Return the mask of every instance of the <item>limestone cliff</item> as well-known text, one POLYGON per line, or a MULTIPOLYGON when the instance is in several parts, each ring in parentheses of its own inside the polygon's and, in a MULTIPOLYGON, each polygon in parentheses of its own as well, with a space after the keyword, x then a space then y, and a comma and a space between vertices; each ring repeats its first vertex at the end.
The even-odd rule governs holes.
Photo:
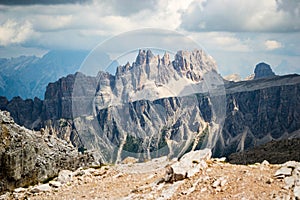
POLYGON ((47 129, 44 129, 40 131, 35 131, 29 130, 19 125, 15 124, 9 113, 5 111, 0 111, 0 189, 0 193, 6 190, 10 190, 16 187, 24 187, 36 183, 46 181, 56 176, 61 169, 74 169, 92 162, 94 158, 89 154, 80 154, 73 146, 51 134, 51 130, 47 129))

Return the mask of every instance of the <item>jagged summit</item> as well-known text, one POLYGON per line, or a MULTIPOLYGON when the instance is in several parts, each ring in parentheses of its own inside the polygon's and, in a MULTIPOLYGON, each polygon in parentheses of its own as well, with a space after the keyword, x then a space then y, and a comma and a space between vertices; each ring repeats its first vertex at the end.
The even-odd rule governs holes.
POLYGON ((275 74, 272 70, 269 64, 267 64, 263 62, 262 62, 258 64, 257 64, 255 68, 254 73, 255 74, 254 79, 264 78, 271 77, 275 76, 275 74))
POLYGON ((187 95, 193 93, 193 90, 199 92, 199 89, 186 89, 196 84, 197 88, 203 89, 201 85, 206 74, 210 72, 216 72, 216 66, 215 61, 202 50, 184 51, 181 50, 176 53, 172 61, 170 54, 166 52, 161 58, 159 55, 154 55, 150 49, 146 50, 141 50, 140 49, 135 61, 131 65, 128 61, 125 65, 117 67, 115 78, 108 80, 107 77, 100 77, 101 81, 97 87, 99 89, 96 93, 96 104, 101 105, 100 108, 106 107, 112 103, 115 104, 119 102, 125 103, 131 101, 143 99, 153 100, 167 97, 187 95))
POLYGON ((175 54, 173 62, 170 59, 170 54, 167 52, 165 52, 162 58, 158 55, 154 55, 150 49, 144 50, 145 49, 140 49, 135 61, 130 65, 129 61, 124 65, 118 66, 116 72, 116 76, 120 76, 125 74, 131 71, 133 72, 135 68, 143 68, 148 73, 156 73, 158 68, 162 69, 163 68, 168 68, 168 70, 174 70, 178 73, 185 76, 190 79, 195 81, 199 81, 199 76, 208 71, 216 71, 216 64, 212 57, 208 55, 206 55, 204 51, 196 49, 192 51, 186 51, 180 50, 175 54))

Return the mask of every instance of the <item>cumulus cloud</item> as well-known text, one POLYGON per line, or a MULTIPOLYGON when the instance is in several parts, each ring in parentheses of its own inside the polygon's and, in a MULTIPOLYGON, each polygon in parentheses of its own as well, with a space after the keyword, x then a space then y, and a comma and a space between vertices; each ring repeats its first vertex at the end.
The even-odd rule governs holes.
POLYGON ((266 49, 269 50, 274 50, 282 47, 282 44, 279 42, 275 40, 266 40, 264 44, 266 49))
POLYGON ((7 20, 6 22, 1 25, 0 26, 0 44, 1 46, 5 46, 13 44, 17 44, 25 42, 33 33, 34 32, 32 29, 32 25, 30 22, 26 21, 23 23, 18 23, 15 21, 11 20, 7 20))
POLYGON ((290 2, 297 2, 294 0, 285 1, 281 0, 269 0, 265 1, 257 0, 245 1, 241 2, 240 0, 225 0, 221 1, 217 0, 208 0, 204 1, 200 0, 195 0, 182 16, 182 20, 181 27, 189 31, 229 31, 238 32, 242 31, 265 32, 285 32, 300 31, 299 11, 300 7, 299 3, 290 4, 290 2), (293 12, 290 12, 292 8, 293 12))
POLYGON ((32 24, 34 24, 34 29, 37 31, 42 31, 40 32, 48 31, 52 31, 64 29, 68 28, 68 25, 70 25, 72 21, 73 17, 72 15, 44 15, 38 14, 40 15, 35 15, 35 17, 31 19, 32 24))
POLYGON ((250 43, 250 39, 248 38, 240 39, 236 33, 222 32, 202 32, 200 33, 194 32, 192 33, 187 33, 188 36, 192 38, 196 41, 200 43, 203 47, 213 51, 218 50, 224 50, 230 52, 248 52, 252 50, 250 43))
POLYGON ((56 46, 60 48, 64 46, 68 48, 76 46, 80 48, 90 48, 93 39, 95 45, 105 38, 124 32, 142 28, 163 28, 175 30, 180 26, 182 12, 186 9, 193 0, 188 0, 184 2, 179 2, 176 0, 152 0, 144 2, 143 1, 129 0, 120 1, 114 0, 111 1, 107 0, 100 1, 96 0, 83 4, 76 3, 72 4, 42 5, 29 5, 25 7, 18 5, 0 7, 4 11, 0 13, 0 24, 2 19, 7 20, 13 19, 16 23, 22 23, 24 20, 31 24, 31 28, 38 34, 32 36, 31 40, 33 45, 37 45, 44 48, 54 48, 56 46), (67 40, 60 38, 69 38, 67 40))

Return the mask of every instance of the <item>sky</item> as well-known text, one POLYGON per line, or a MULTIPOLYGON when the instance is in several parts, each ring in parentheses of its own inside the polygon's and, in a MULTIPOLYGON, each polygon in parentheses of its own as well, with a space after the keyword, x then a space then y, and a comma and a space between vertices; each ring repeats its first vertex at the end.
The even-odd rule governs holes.
MULTIPOLYGON (((227 75, 235 73, 245 77, 253 73, 255 65, 260 62, 265 62, 271 65, 276 74, 300 73, 300 0, 187 0, 183 1, 175 0, 149 0, 145 1, 135 0, 29 0, 0 0, 0 57, 13 57, 21 55, 34 55, 41 56, 46 52, 54 49, 91 50, 100 43, 114 36, 130 31, 147 28, 165 29, 183 34, 197 43, 210 55, 214 58, 222 75, 227 75)), ((135 38, 126 42, 136 43, 135 38)))

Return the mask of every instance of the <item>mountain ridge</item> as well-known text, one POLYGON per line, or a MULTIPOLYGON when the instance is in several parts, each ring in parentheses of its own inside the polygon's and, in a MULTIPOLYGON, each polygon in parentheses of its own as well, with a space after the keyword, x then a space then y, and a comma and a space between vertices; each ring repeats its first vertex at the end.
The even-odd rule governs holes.
MULTIPOLYGON (((79 141, 80 137, 87 141, 84 145, 94 144, 94 137, 99 137, 96 133, 107 134, 105 141, 98 149, 104 149, 107 141, 119 148, 122 144, 129 150, 135 150, 143 152, 159 148, 163 144, 173 145, 178 141, 189 136, 191 131, 199 134, 194 138, 189 138, 195 145, 186 148, 201 148, 201 144, 195 144, 196 140, 204 141, 215 140, 214 156, 226 156, 237 151, 242 151, 254 146, 267 142, 273 139, 281 139, 292 137, 294 132, 300 128, 299 115, 299 105, 300 75, 278 76, 234 83, 225 83, 224 88, 226 92, 225 102, 227 100, 225 124, 221 133, 215 138, 209 138, 204 130, 213 131, 216 124, 211 122, 213 108, 210 102, 214 99, 205 93, 197 94, 193 97, 196 103, 183 97, 167 96, 154 100, 150 99, 136 99, 130 103, 128 98, 120 103, 131 113, 125 120, 114 115, 117 109, 111 105, 101 102, 105 95, 112 95, 112 92, 103 90, 108 88, 116 94, 127 94, 123 88, 115 88, 117 77, 104 73, 99 73, 97 77, 86 76, 80 73, 68 76, 48 85, 44 101, 34 100, 17 100, 9 101, 3 97, 1 108, 10 111, 17 122, 28 127, 36 129, 47 126, 51 126, 61 138, 71 142, 78 147, 83 144, 79 141), (148 131, 158 134, 149 141, 151 148, 139 147, 144 142, 135 135, 122 135, 124 130, 137 131, 147 135, 148 131), (74 86, 76 83, 83 86, 87 89, 75 91, 79 98, 78 117, 73 107, 74 86), (30 118, 25 114, 35 109, 37 114, 30 118), (61 127, 61 120, 69 120, 70 124, 65 127, 61 127), (88 134, 77 136, 80 130, 88 134), (15 107, 24 103, 23 108, 15 107), (130 122, 131 126, 121 127, 130 122), (95 104, 97 109, 91 109, 95 104), (80 117, 83 112, 86 117, 80 117)), ((125 81, 131 87, 130 91, 138 90, 137 83, 133 88, 133 80, 139 80, 138 75, 133 79, 129 76, 121 73, 119 67, 119 81, 125 81)), ((143 74, 147 77, 147 52, 141 52, 140 58, 136 60, 141 64, 143 71, 135 74, 143 74)), ((175 66, 186 73, 191 65, 184 59, 180 58, 175 66)), ((158 58, 148 53, 148 61, 158 59, 158 58)), ((131 73, 133 69, 127 63, 124 68, 131 73)), ((164 56, 160 61, 168 64, 168 56, 164 56)), ((203 66, 200 61, 196 66, 203 66)), ((193 58, 187 55, 188 59, 193 58)), ((145 78, 140 81, 148 80, 145 78)))

